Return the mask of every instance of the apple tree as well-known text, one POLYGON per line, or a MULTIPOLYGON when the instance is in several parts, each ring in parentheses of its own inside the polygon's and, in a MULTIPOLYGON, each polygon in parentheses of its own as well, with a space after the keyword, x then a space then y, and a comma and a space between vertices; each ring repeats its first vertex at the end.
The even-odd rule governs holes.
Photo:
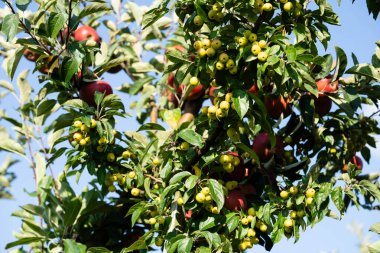
MULTIPOLYGON (((372 210, 379 209, 380 194, 377 173, 366 173, 363 161, 369 162, 371 157, 370 147, 376 147, 375 136, 380 133, 376 117, 379 111, 368 115, 363 106, 376 106, 380 97, 380 41, 374 46, 375 52, 370 63, 359 63, 353 54, 354 66, 348 66, 348 56, 337 46, 334 55, 321 53, 320 47, 328 48, 330 38, 329 25, 339 25, 339 18, 327 1, 289 0, 158 0, 145 7, 132 1, 30 0, 2 0, 0 50, 8 80, 1 80, 2 96, 11 96, 17 104, 17 113, 3 103, 2 120, 11 134, 1 127, 0 149, 14 154, 3 165, 0 173, 14 163, 15 155, 24 158, 34 173, 35 189, 29 194, 36 199, 35 203, 25 205, 13 214, 21 219, 22 225, 15 241, 9 243, 6 248, 17 248, 14 252, 144 252, 159 247, 164 252, 238 252, 259 245, 269 250, 284 237, 299 240, 300 233, 328 216, 339 220, 350 206, 372 210), (90 175, 87 188, 77 192, 75 185, 82 175, 90 175), (117 83, 108 82, 109 73, 118 75, 117 83), (21 69, 27 60, 33 64, 33 69, 21 69), (135 119, 140 126, 134 130, 128 123, 135 119), (133 99, 128 108, 124 102, 127 95, 133 99)), ((380 11, 378 1, 367 1, 369 12, 376 19, 380 11)), ((8 181, 13 178, 13 174, 5 174, 8 181)))

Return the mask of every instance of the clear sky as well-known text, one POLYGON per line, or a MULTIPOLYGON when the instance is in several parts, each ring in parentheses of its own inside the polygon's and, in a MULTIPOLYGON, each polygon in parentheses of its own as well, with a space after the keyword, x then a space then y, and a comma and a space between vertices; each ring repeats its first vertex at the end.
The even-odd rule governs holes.
MULTIPOLYGON (((354 222, 363 224, 364 231, 367 231, 371 224, 380 221, 380 212, 370 212, 363 210, 358 211, 352 206, 341 222, 326 218, 312 229, 308 228, 306 232, 301 234, 300 240, 297 244, 293 244, 293 239, 287 240, 284 238, 279 244, 275 245, 271 252, 276 253, 301 253, 338 252, 351 253, 358 252, 358 239, 354 234, 349 231, 348 226, 354 222)), ((364 1, 358 1, 352 5, 350 1, 342 1, 341 7, 337 7, 336 0, 331 0, 334 10, 340 15, 342 27, 331 27, 332 38, 328 52, 333 54, 335 45, 339 45, 350 56, 354 51, 360 62, 370 62, 373 53, 375 48, 375 42, 380 40, 380 20, 374 21, 369 15, 364 1)), ((17 231, 20 225, 20 220, 9 215, 21 205, 35 202, 35 200, 28 197, 26 192, 31 192, 35 187, 32 172, 23 161, 12 168, 18 177, 14 182, 12 190, 15 200, 0 200, 0 252, 5 252, 4 247, 6 243, 13 240, 12 231, 17 231)), ((380 157, 380 148, 372 151, 372 156, 371 165, 364 164, 364 172, 370 172, 379 171, 380 157)), ((119 87, 126 78, 121 74, 115 75, 105 74, 103 77, 115 87, 119 87)), ((123 130, 127 130, 125 126, 132 130, 138 127, 136 123, 130 121, 121 121, 118 129, 123 130)), ((0 107, 8 106, 13 109, 17 107, 12 97, 9 97, 0 102, 0 107)), ((33 64, 23 60, 16 76, 22 69, 33 68, 33 64)), ((58 161, 53 169, 57 175, 62 168, 63 161, 58 161)), ((83 177, 79 183, 78 189, 82 189, 86 184, 86 177, 83 177)), ((256 246, 252 252, 260 253, 265 251, 262 247, 256 246)), ((7 79, 4 70, 0 68, 0 79, 7 79)), ((38 86, 37 79, 33 77, 29 79, 32 85, 38 86)), ((142 4, 150 2, 151 0, 135 1, 142 4)), ((368 115, 372 109, 366 108, 363 112, 368 115)), ((4 152, 0 152, 0 161, 4 159, 4 152)), ((129 98, 125 95, 122 95, 126 102, 129 98)), ((9 127, 9 126, 0 120, 0 124, 9 127)), ((372 240, 379 239, 374 235, 372 240)))

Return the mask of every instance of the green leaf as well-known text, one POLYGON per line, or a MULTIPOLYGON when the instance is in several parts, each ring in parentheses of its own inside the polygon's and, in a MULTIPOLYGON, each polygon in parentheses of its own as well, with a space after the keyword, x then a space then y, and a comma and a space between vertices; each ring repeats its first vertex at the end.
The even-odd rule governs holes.
POLYGON ((377 223, 371 226, 369 230, 378 234, 380 234, 380 222, 377 223))
POLYGON ((335 45, 335 49, 337 57, 337 61, 335 73, 333 78, 332 81, 337 79, 337 78, 342 76, 344 73, 347 66, 348 60, 347 62, 347 57, 344 51, 340 48, 336 46, 335 45))
POLYGON ((63 61, 62 62, 62 67, 63 65, 62 72, 63 76, 65 76, 65 82, 67 83, 71 82, 71 80, 74 74, 77 73, 77 72, 79 68, 79 64, 75 57, 65 57, 63 61))
POLYGON ((192 175, 190 172, 186 171, 181 171, 183 172, 180 172, 176 174, 170 179, 169 184, 171 185, 181 181, 183 181, 181 180, 192 175))
POLYGON ((4 80, 0 80, 0 87, 2 87, 9 91, 13 93, 15 93, 15 91, 11 83, 8 82, 4 80))
POLYGON ((172 129, 176 129, 178 126, 178 122, 181 116, 181 109, 179 108, 172 110, 165 110, 163 114, 163 119, 172 129))
POLYGON ((18 15, 16 14, 9 14, 5 16, 2 23, 2 30, 1 30, 7 38, 8 41, 13 39, 15 36, 17 32, 19 21, 18 15))
POLYGON ((16 50, 16 51, 9 59, 7 63, 7 74, 12 81, 14 76, 14 75, 22 55, 23 55, 24 48, 21 47, 16 50))
POLYGON ((206 216, 202 218, 199 224, 199 230, 208 230, 210 228, 214 227, 216 225, 215 221, 215 217, 210 216, 208 217, 206 216))
POLYGON ((87 252, 88 253, 111 253, 114 251, 111 251, 103 247, 92 247, 88 249, 87 252))
POLYGON ((139 127, 139 130, 138 128, 137 132, 142 131, 155 131, 153 130, 161 131, 165 131, 166 129, 162 126, 160 124, 152 123, 147 123, 139 127))
POLYGON ((341 187, 337 187, 333 189, 331 193, 331 197, 333 202, 341 214, 344 212, 345 208, 344 202, 343 199, 343 191, 341 187))
POLYGON ((228 232, 229 233, 230 233, 236 229, 236 228, 240 223, 240 219, 237 215, 236 213, 228 213, 226 216, 226 225, 228 232))
POLYGON ((3 150, 20 155, 21 156, 25 156, 25 153, 23 148, 20 144, 13 140, 9 138, 0 138, 0 150, 3 150))
POLYGON ((71 107, 73 108, 85 110, 89 108, 89 105, 88 107, 87 103, 80 99, 72 99, 67 101, 62 105, 64 106, 71 107))
POLYGON ((165 15, 169 10, 167 7, 167 6, 170 1, 171 0, 165 0, 161 2, 161 4, 157 7, 159 8, 154 8, 150 10, 143 15, 142 23, 143 29, 144 29, 151 26, 152 25, 159 19, 165 15))
POLYGON ((37 186, 45 176, 46 172, 46 163, 45 158, 40 154, 42 153, 37 153, 35 154, 36 168, 36 178, 37 186))
POLYGON ((236 90, 233 90, 232 102, 233 102, 235 109, 240 118, 243 119, 249 108, 249 97, 247 93, 247 91, 238 89, 234 89, 236 90))
POLYGON ((28 244, 36 242, 39 242, 43 240, 45 238, 35 237, 25 237, 23 238, 18 240, 7 244, 5 247, 5 249, 8 249, 16 246, 28 244))
POLYGON ((380 253, 380 241, 376 241, 376 242, 369 245, 368 246, 369 253, 380 253))
POLYGON ((193 239, 188 237, 187 237, 183 239, 182 239, 179 244, 178 249, 178 253, 186 253, 191 252, 191 250, 193 243, 193 239))
POLYGON ((218 181, 214 179, 210 179, 208 182, 212 199, 214 200, 217 205, 218 211, 219 211, 223 208, 225 199, 224 197, 223 188, 218 181))
POLYGON ((66 227, 70 226, 74 224, 77 218, 82 206, 82 201, 76 197, 70 200, 67 205, 64 206, 65 211, 64 216, 64 224, 66 227))
POLYGON ((153 232, 150 229, 150 231, 146 233, 142 236, 130 246, 128 248, 124 248, 120 253, 124 253, 131 252, 138 250, 142 250, 147 249, 147 247, 146 243, 149 238, 151 238, 153 232))
POLYGON ((352 74, 356 74, 365 76, 373 79, 379 82, 380 80, 380 74, 378 70, 371 65, 367 64, 360 64, 356 65, 347 70, 346 73, 352 74))
POLYGON ((367 191, 373 196, 380 202, 380 191, 376 185, 371 182, 367 180, 364 180, 360 181, 359 185, 367 191))
POLYGON ((51 111, 57 103, 57 100, 53 99, 49 99, 51 100, 45 100, 41 103, 38 105, 37 110, 37 116, 40 116, 48 113, 51 112, 51 111))
POLYGON ((191 129, 184 129, 178 133, 178 136, 184 140, 185 141, 192 145, 197 146, 201 148, 203 147, 203 140, 201 136, 193 130, 191 129))
POLYGON ((78 243, 71 239, 64 239, 63 242, 64 249, 64 253, 85 253, 87 247, 84 245, 80 243, 78 243))
POLYGON ((63 13, 51 13, 48 20, 48 25, 47 29, 49 34, 51 38, 56 38, 60 30, 64 27, 65 23, 65 17, 63 13))
POLYGON ((109 4, 103 3, 93 3, 88 5, 84 8, 83 8, 78 17, 78 20, 80 20, 87 16, 95 13, 99 14, 99 12, 103 12, 112 10, 112 8, 107 5, 109 4))
POLYGON ((194 188, 197 182, 198 178, 197 176, 193 175, 192 175, 188 178, 187 179, 184 185, 188 190, 190 190, 194 188))
POLYGON ((30 4, 31 0, 16 0, 16 4, 17 8, 23 11, 27 10, 28 5, 30 4))
POLYGON ((27 78, 29 71, 28 69, 20 73, 17 80, 17 85, 19 89, 20 95, 20 100, 21 104, 24 104, 30 100, 30 96, 32 91, 32 89, 28 81, 27 82, 27 78))

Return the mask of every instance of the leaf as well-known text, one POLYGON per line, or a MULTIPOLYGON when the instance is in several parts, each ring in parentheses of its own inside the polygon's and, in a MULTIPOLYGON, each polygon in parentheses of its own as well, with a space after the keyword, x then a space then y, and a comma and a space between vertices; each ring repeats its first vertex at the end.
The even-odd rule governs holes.
POLYGON ((74 225, 82 206, 82 202, 79 198, 75 197, 69 201, 67 205, 64 206, 65 212, 63 217, 64 219, 64 225, 67 227, 74 225))
POLYGON ((337 78, 343 76, 344 73, 347 66, 347 57, 344 51, 340 48, 336 46, 335 45, 335 49, 337 57, 337 61, 336 68, 332 81, 336 80, 337 78))
POLYGON ((46 170, 46 163, 45 158, 40 154, 42 153, 37 153, 35 154, 36 168, 36 178, 37 186, 45 176, 46 170))
POLYGON ((365 76, 373 79, 379 82, 380 80, 380 72, 371 65, 367 64, 359 64, 357 65, 356 65, 347 70, 346 73, 351 74, 356 74, 365 76))
POLYGON ((14 76, 14 75, 22 55, 24 50, 22 47, 21 47, 16 50, 16 51, 9 59, 7 63, 7 74, 12 81, 14 76))
POLYGON ((331 193, 331 197, 333 202, 341 214, 344 212, 345 208, 344 202, 343 199, 343 191, 341 187, 337 187, 333 189, 331 193))
POLYGON ((92 247, 88 249, 86 253, 111 253, 113 252, 103 247, 92 247))
POLYGON ((27 10, 28 5, 30 4, 31 0, 16 0, 16 4, 17 8, 23 11, 27 10))
POLYGON ((23 105, 24 104, 30 100, 30 96, 32 91, 32 89, 28 81, 27 82, 27 78, 29 71, 28 69, 20 73, 17 80, 17 85, 19 89, 20 95, 20 101, 23 105))
POLYGON ((89 105, 88 107, 87 103, 80 99, 72 99, 67 101, 62 105, 64 106, 71 107, 73 108, 85 110, 89 108, 89 105))
POLYGON ((226 216, 226 225, 228 232, 229 233, 230 233, 236 229, 236 228, 240 223, 240 218, 235 214, 237 213, 228 213, 226 216))
POLYGON ((5 16, 2 23, 2 30, 1 30, 7 38, 8 41, 13 39, 15 36, 17 32, 19 21, 18 15, 16 14, 9 14, 5 16))
POLYGON ((166 129, 162 126, 160 124, 152 123, 147 123, 139 127, 139 130, 138 128, 137 132, 142 131, 150 131, 154 130, 161 131, 165 131, 166 129))
POLYGON ((180 172, 176 174, 170 179, 169 184, 170 185, 172 185, 182 180, 183 179, 192 175, 190 172, 186 171, 181 171, 183 172, 180 172))
POLYGON ((215 217, 210 216, 208 217, 206 216, 202 218, 199 224, 199 230, 208 230, 210 228, 214 227, 216 225, 215 221, 215 217))
POLYGON ((369 253, 380 253, 380 241, 376 241, 378 242, 373 243, 369 245, 368 244, 368 249, 369 253))
POLYGON ((369 230, 378 234, 380 234, 380 222, 377 223, 371 226, 369 230))
POLYGON ((0 87, 2 87, 13 93, 15 92, 14 88, 13 88, 12 84, 4 80, 0 80, 0 87))
POLYGON ((80 243, 78 243, 71 239, 64 239, 63 242, 64 249, 64 253, 86 253, 86 246, 80 243))
POLYGON ((359 185, 367 191, 373 196, 380 202, 380 191, 376 185, 371 182, 367 180, 364 180, 360 181, 359 185))
POLYGON ((5 150, 9 152, 11 152, 17 154, 21 156, 25 156, 25 153, 23 148, 20 144, 13 140, 9 138, 0 138, 0 150, 5 150))
POLYGON ((53 99, 49 99, 51 100, 45 100, 41 103, 38 105, 37 110, 37 116, 40 116, 45 114, 51 112, 51 111, 57 103, 57 100, 53 99))
POLYGON ((99 12, 103 12, 112 10, 112 8, 107 5, 109 4, 103 3, 93 3, 89 5, 88 5, 84 8, 83 8, 78 17, 78 20, 80 20, 87 16, 95 13, 99 14, 99 12))
POLYGON ((62 62, 62 68, 61 70, 64 77, 65 75, 65 82, 67 83, 71 82, 71 80, 74 74, 77 73, 77 72, 79 68, 79 64, 75 57, 65 57, 63 61, 62 62))
POLYGON ((187 179, 184 185, 188 190, 190 190, 194 188, 197 182, 198 178, 196 175, 192 175, 188 178, 187 179))
POLYGON ((16 246, 38 242, 42 241, 45 238, 35 237, 25 237, 23 238, 18 240, 7 244, 5 247, 5 249, 8 249, 16 246))
POLYGON ((178 125, 178 122, 181 116, 181 109, 177 108, 178 109, 170 110, 165 110, 163 114, 163 120, 173 129, 177 129, 178 125))
POLYGON ((210 179, 208 182, 211 195, 212 199, 214 200, 217 205, 218 211, 219 211, 223 208, 225 199, 224 196, 223 189, 219 182, 218 181, 214 179, 210 179))
POLYGON ((142 250, 147 249, 147 247, 146 242, 147 242, 149 238, 151 238, 153 232, 150 230, 142 236, 130 246, 127 248, 122 249, 120 253, 123 253, 132 252, 136 250, 142 250))
POLYGON ((185 141, 192 145, 197 146, 201 148, 203 147, 203 141, 202 136, 195 132, 194 130, 190 129, 184 129, 178 133, 178 136, 184 140, 185 141))
POLYGON ((65 21, 65 17, 63 13, 53 13, 55 12, 51 13, 48 20, 47 29, 49 34, 51 38, 56 38, 60 30, 64 27, 65 21))
POLYGON ((243 119, 249 108, 249 97, 247 93, 247 91, 238 89, 234 89, 236 90, 233 90, 232 102, 233 102, 235 109, 241 120, 242 119, 243 119))
POLYGON ((187 237, 183 239, 182 239, 179 244, 178 249, 178 253, 186 253, 191 252, 191 247, 192 249, 193 242, 192 238, 187 237))
POLYGON ((171 0, 165 0, 161 2, 161 4, 157 7, 159 8, 154 8, 150 10, 143 15, 142 23, 143 29, 144 29, 151 26, 152 25, 159 19, 165 15, 169 10, 167 7, 167 6, 170 1, 171 0))

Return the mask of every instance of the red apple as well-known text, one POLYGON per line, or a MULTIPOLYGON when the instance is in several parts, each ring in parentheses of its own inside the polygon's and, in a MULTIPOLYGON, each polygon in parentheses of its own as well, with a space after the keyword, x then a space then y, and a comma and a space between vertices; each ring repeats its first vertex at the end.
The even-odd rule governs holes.
POLYGON ((74 39, 77 41, 83 41, 91 39, 95 41, 96 43, 100 43, 101 40, 95 29, 89 26, 85 25, 78 28, 77 29, 74 33, 74 39))
POLYGON ((23 53, 24 56, 27 60, 35 62, 40 56, 40 55, 34 52, 29 49, 25 49, 23 53))
POLYGON ((245 184, 239 185, 237 189, 241 194, 245 196, 250 195, 256 195, 256 190, 254 186, 251 184, 247 183, 245 184))
POLYGON ((318 91, 323 92, 335 92, 338 90, 339 86, 338 80, 331 82, 332 78, 332 75, 328 75, 328 76, 324 78, 317 81, 316 84, 318 88, 318 91))
MULTIPOLYGON (((357 170, 362 170, 363 166, 363 162, 361 158, 355 155, 355 156, 352 157, 350 162, 355 165, 357 170)), ((346 173, 348 172, 348 166, 346 163, 343 168, 343 172, 346 173)))
POLYGON ((229 193, 229 195, 225 198, 225 202, 224 206, 229 210, 234 211, 247 210, 247 202, 245 197, 240 191, 234 190, 229 193))
POLYGON ((94 99, 94 96, 96 91, 100 92, 105 93, 105 97, 106 96, 113 93, 112 86, 111 88, 110 84, 104 81, 96 81, 87 84, 79 89, 80 98, 91 106, 96 106, 94 99))
POLYGON ((259 93, 259 89, 257 85, 257 83, 254 83, 247 91, 250 93, 252 93, 256 95, 259 93))
POLYGON ((315 112, 321 117, 322 117, 329 113, 331 109, 332 105, 332 101, 331 100, 327 95, 323 94, 318 94, 320 95, 316 98, 317 97, 313 97, 314 99, 315 112))
POLYGON ((192 218, 192 210, 188 210, 185 214, 185 218, 188 219, 192 218))
POLYGON ((283 96, 266 96, 264 99, 264 103, 268 113, 272 118, 277 119, 280 117, 283 112, 284 116, 285 117, 286 117, 290 114, 291 110, 291 109, 289 105, 289 98, 285 99, 284 98, 283 96))
MULTIPOLYGON (((186 100, 191 101, 195 100, 203 96, 204 92, 204 89, 202 85, 197 85, 189 94, 186 99, 186 100)), ((183 95, 182 94, 185 89, 185 85, 183 84, 181 84, 178 89, 177 92, 179 95, 183 95)))
POLYGON ((217 87, 213 87, 213 86, 209 88, 209 92, 208 93, 210 97, 210 98, 214 98, 217 96, 213 93, 217 90, 219 89, 217 87))
POLYGON ((174 74, 173 73, 169 73, 168 78, 168 84, 170 87, 174 87, 174 74))
POLYGON ((271 151, 271 146, 270 137, 268 133, 264 132, 257 135, 253 142, 252 148, 258 156, 261 162, 265 162, 269 160, 272 156, 274 154, 278 155, 276 156, 281 156, 284 150, 284 147, 282 138, 278 136, 276 136, 276 143, 275 147, 271 151))

